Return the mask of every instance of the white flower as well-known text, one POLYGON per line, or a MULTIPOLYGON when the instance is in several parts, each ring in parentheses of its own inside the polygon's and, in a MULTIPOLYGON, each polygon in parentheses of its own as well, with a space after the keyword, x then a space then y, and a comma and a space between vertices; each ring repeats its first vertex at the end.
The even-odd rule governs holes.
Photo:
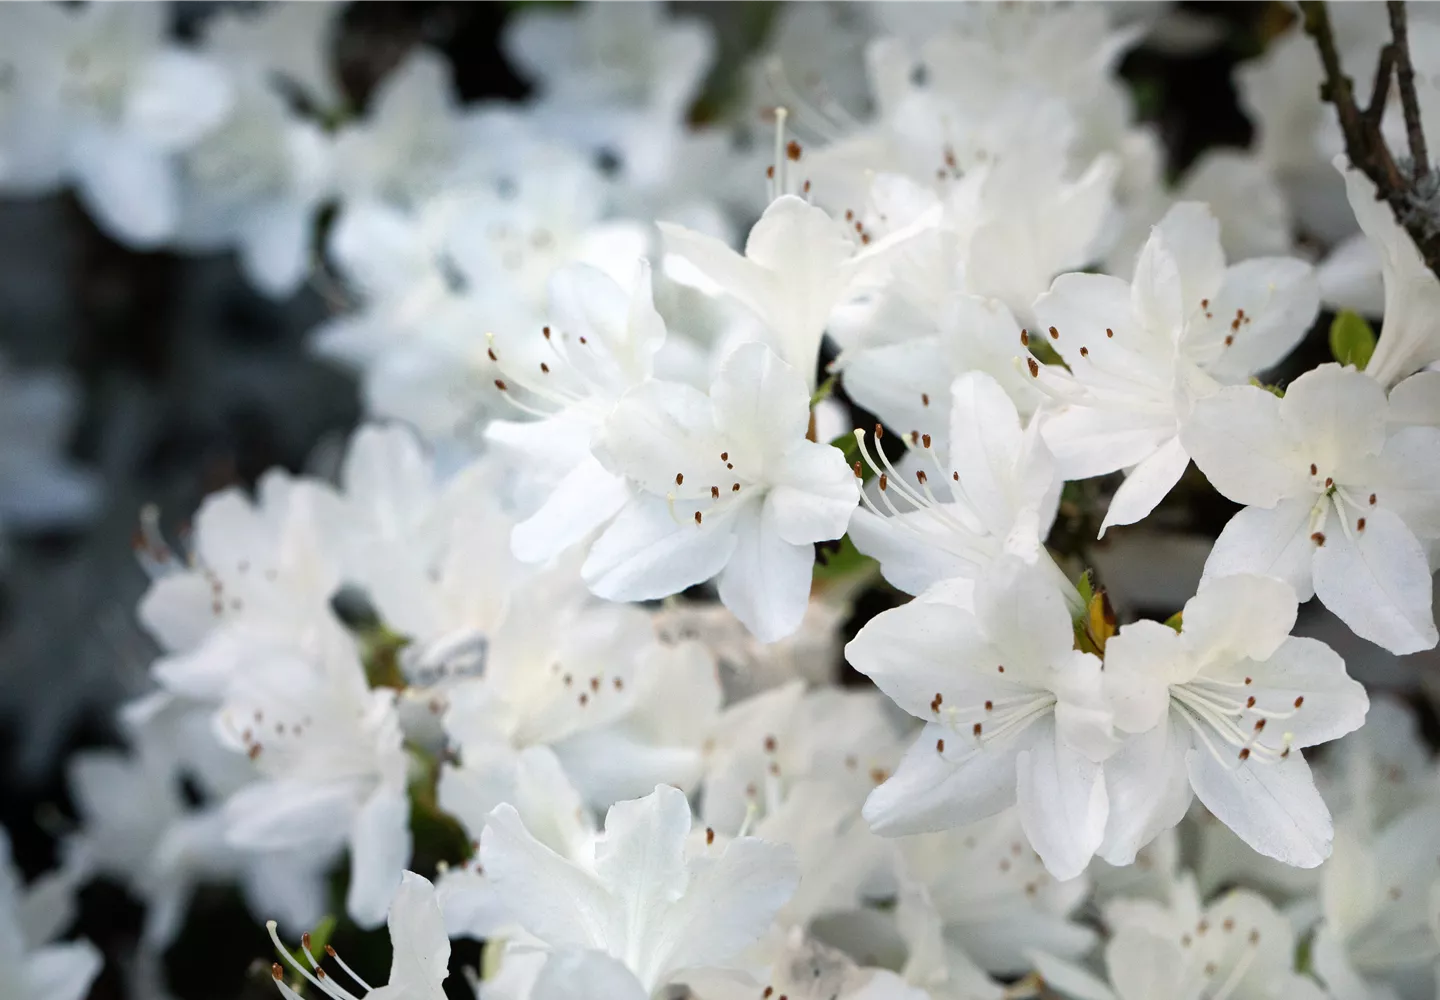
MULTIPOLYGON (((405 870, 388 904, 388 923, 392 949, 391 971, 387 984, 373 989, 359 979, 333 950, 326 951, 363 988, 365 1000, 443 1000, 446 995, 442 985, 448 974, 450 946, 434 887, 427 879, 405 870)), ((280 941, 272 920, 267 928, 279 954, 321 994, 334 1000, 358 1000, 355 996, 339 985, 335 976, 324 973, 319 962, 310 951, 308 933, 302 937, 302 948, 315 973, 306 969, 280 941)), ((277 987, 286 1000, 300 1000, 299 995, 284 981, 284 969, 276 962, 272 967, 272 974, 277 987)))
POLYGON ((1321 871, 1320 898, 1323 920, 1316 933, 1313 949, 1315 970, 1337 1000, 1363 1000, 1393 995, 1386 991, 1428 976, 1440 949, 1430 921, 1436 882, 1436 862, 1440 855, 1440 807, 1430 803, 1411 810, 1376 831, 1344 820, 1337 824, 1334 857, 1321 871))
POLYGON ((918 594, 942 580, 978 580, 997 557, 1009 551, 1028 562, 1052 563, 1043 545, 1057 510, 1061 482, 1054 474, 1052 455, 1040 436, 1040 420, 1023 426, 1012 400, 995 380, 979 371, 957 377, 949 391, 949 407, 940 396, 935 401, 938 418, 948 410, 948 428, 908 436, 915 461, 901 462, 908 474, 896 470, 875 442, 881 468, 876 466, 857 431, 863 453, 878 475, 878 493, 862 491, 864 509, 854 512, 849 535, 860 551, 879 560, 885 579, 907 593, 918 594))
POLYGON ((84 826, 66 842, 67 856, 78 857, 88 869, 119 881, 146 905, 142 942, 148 947, 166 949, 181 929, 196 885, 207 882, 238 882, 253 913, 279 914, 287 927, 304 927, 323 914, 325 859, 298 852, 240 850, 226 842, 226 820, 219 800, 249 781, 248 767, 216 741, 206 712, 172 702, 147 715, 136 709, 155 709, 156 702, 131 706, 126 715, 129 752, 87 749, 69 760, 66 779, 84 826), (186 804, 185 781, 204 798, 198 806, 186 804))
POLYGON ((1436 317, 1440 304, 1440 280, 1424 261, 1411 236, 1396 221, 1390 203, 1377 198, 1375 186, 1360 170, 1348 167, 1345 158, 1337 156, 1335 164, 1345 177, 1346 191, 1357 221, 1378 256, 1382 272, 1384 293, 1383 322, 1375 350, 1364 370, 1387 388, 1419 370, 1440 360, 1440 321, 1436 317))
POLYGON ((552 952, 537 989, 536 997, 579 995, 546 992, 583 972, 588 994, 627 999, 648 997, 687 969, 722 967, 763 934, 796 885, 795 864, 790 850, 752 838, 733 839, 722 851, 687 858, 685 849, 693 818, 683 792, 660 785, 646 798, 615 804, 607 815, 604 833, 596 843, 593 865, 587 869, 564 859, 533 838, 510 805, 496 807, 481 839, 481 861, 500 897, 521 925, 552 952))
POLYGON ((342 517, 338 499, 327 487, 273 470, 262 477, 254 504, 240 490, 230 489, 208 496, 197 512, 189 551, 183 560, 163 543, 150 520, 145 522, 140 553, 155 579, 139 605, 140 620, 168 653, 153 666, 154 674, 171 693, 209 701, 219 700, 240 663, 264 645, 320 651, 353 649, 353 643, 333 614, 329 603, 341 581, 341 565, 331 530, 342 517))
POLYGON ((889 836, 972 824, 1017 802, 1026 837, 1058 879, 1078 876, 1102 841, 1109 806, 1100 763, 1113 749, 1109 715, 1101 700, 1101 664, 1095 656, 1075 650, 1071 619, 1064 596, 1047 574, 1010 556, 996 561, 987 579, 976 589, 973 608, 941 589, 873 618, 846 647, 846 658, 905 710, 928 723, 891 778, 871 794, 864 813, 876 831, 889 836))
POLYGON ((225 804, 226 836, 233 846, 252 849, 303 850, 327 856, 348 844, 351 857, 347 912, 361 926, 377 926, 410 856, 409 803, 406 794, 407 767, 392 689, 368 689, 363 669, 352 653, 313 660, 276 651, 244 666, 229 684, 215 723, 221 742, 250 757, 262 778, 232 794, 225 804))
MULTIPOLYGON (((491 810, 504 802, 515 807, 523 824, 542 844, 567 859, 584 865, 593 856, 594 820, 552 751, 538 745, 520 751, 512 766, 484 767, 484 761, 467 760, 465 768, 444 767, 437 788, 437 800, 442 810, 458 819, 477 844, 491 810)), ((460 866, 443 869, 438 880, 437 897, 445 918, 446 929, 451 935, 490 939, 514 930, 511 918, 476 858, 460 866)))
POLYGON ((83 1000, 103 964, 102 954, 88 941, 49 943, 74 916, 69 903, 70 886, 54 883, 54 877, 43 879, 27 889, 13 863, 8 834, 0 827, 0 969, 4 969, 6 997, 16 1000, 83 1000))
POLYGON ((1258 852, 1299 867, 1317 867, 1329 854, 1332 823, 1299 750, 1335 739, 1363 725, 1368 703, 1363 687, 1348 677, 1340 657, 1318 640, 1290 636, 1297 608, 1294 592, 1284 581, 1262 576, 1240 575, 1211 579, 1184 607, 1182 632, 1152 620, 1128 624, 1106 644, 1105 687, 1117 728, 1133 735, 1105 765, 1112 812, 1102 855, 1113 864, 1131 864, 1138 849, 1186 815, 1193 790, 1207 808, 1258 852))
POLYGON ((316 215, 329 191, 331 165, 329 140, 317 124, 298 117, 261 69, 238 67, 233 74, 233 106, 221 124, 183 153, 178 164, 183 208, 177 240, 187 247, 205 249, 233 244, 245 275, 260 292, 278 299, 294 294, 309 273, 316 215))
POLYGON ((1315 593, 1354 633, 1401 654, 1435 647, 1438 638, 1432 612, 1432 580, 1423 542, 1440 537, 1440 428, 1415 426, 1387 427, 1388 406, 1383 386, 1364 374, 1329 363, 1304 374, 1288 387, 1283 399, 1255 386, 1233 386, 1197 403, 1184 429, 1185 446, 1212 484, 1226 497, 1247 505, 1223 529, 1206 564, 1205 578, 1240 572, 1261 572, 1285 579, 1303 601, 1315 593))
POLYGON ((56 154, 50 177, 74 182, 79 197, 102 227, 128 245, 153 248, 173 235, 181 215, 175 154, 191 146, 226 117, 233 98, 230 81, 214 61, 167 41, 164 8, 100 5, 48 7, 6 12, 6 30, 25 40, 15 65, 20 87, 47 117, 56 154))
POLYGON ((747 344, 731 353, 707 396, 687 385, 652 380, 627 394, 607 420, 596 450, 603 465, 633 481, 638 490, 592 547, 581 573, 594 592, 611 600, 641 600, 666 596, 719 575, 720 599, 762 640, 780 639, 798 629, 808 604, 815 542, 841 537, 857 499, 856 481, 838 449, 806 440, 809 417, 808 395, 802 377, 762 344, 747 344))
POLYGON ((821 340, 833 309, 857 291, 862 282, 882 279, 892 250, 933 222, 928 215, 876 242, 799 197, 787 194, 775 199, 749 233, 743 256, 712 236, 667 223, 659 223, 670 253, 684 259, 720 291, 734 298, 757 315, 768 329, 769 341, 781 358, 802 375, 809 389, 814 387, 821 340))
POLYGON ((515 455, 523 476, 545 495, 532 514, 515 527, 512 544, 517 557, 527 562, 543 562, 584 538, 615 515, 631 494, 623 478, 605 469, 590 453, 591 442, 623 394, 646 381, 652 374, 655 357, 665 341, 666 325, 654 306, 649 265, 642 260, 629 290, 601 271, 579 263, 558 270, 549 281, 549 323, 539 336, 546 348, 518 352, 514 359, 505 338, 496 337, 497 360, 506 392, 543 416, 536 422, 491 421, 485 436, 503 452, 515 455))
POLYGON ((1161 997, 1188 1000, 1326 1000, 1328 994, 1308 978, 1293 971, 1295 935, 1284 917, 1260 895, 1244 890, 1232 891, 1202 910, 1192 882, 1181 883, 1169 908, 1146 902, 1116 903, 1108 915, 1116 928, 1103 953, 1110 986, 1100 982, 1082 968, 1042 953, 1035 955, 1036 967, 1049 989, 1071 1000, 1150 1000, 1161 997))
POLYGON ((977 967, 998 975, 1018 975, 1029 969, 1028 955, 1033 949, 1068 958, 1078 958, 1094 948, 1097 935, 1077 918, 1093 887, 1088 875, 1059 882, 1026 844, 1018 811, 1011 808, 993 817, 953 830, 904 838, 898 842, 903 861, 902 876, 916 883, 908 892, 902 889, 900 906, 927 905, 942 928, 947 952, 957 952, 977 967))
POLYGON ((331 66, 330 51, 334 44, 343 5, 327 0, 313 3, 269 5, 257 8, 221 9, 205 25, 205 47, 226 64, 242 66, 245 71, 276 75, 290 86, 298 87, 308 100, 322 109, 331 109, 338 103, 340 90, 338 78, 331 66))
POLYGON ((1239 382, 1281 360, 1306 332, 1318 311, 1318 291, 1310 266, 1289 258, 1257 258, 1225 268, 1216 220, 1202 204, 1182 203, 1172 208, 1152 232, 1137 263, 1132 284, 1102 274, 1061 275, 1034 306, 1042 328, 1027 336, 1047 336, 1071 369, 1067 375, 1028 359, 1031 374, 1067 406, 1046 421, 1045 434, 1064 479, 1084 478, 1129 467, 1128 478, 1112 500, 1101 528, 1135 522, 1148 515, 1179 479, 1190 460, 1178 432, 1193 400, 1214 391, 1218 384, 1239 382))

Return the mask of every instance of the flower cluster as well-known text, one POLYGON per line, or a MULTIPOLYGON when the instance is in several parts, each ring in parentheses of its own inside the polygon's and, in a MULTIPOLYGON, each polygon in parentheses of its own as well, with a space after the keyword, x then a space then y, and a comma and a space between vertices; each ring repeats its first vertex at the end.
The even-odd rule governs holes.
MULTIPOLYGON (((708 22, 652 3, 516 9, 502 43, 535 95, 523 104, 462 103, 440 54, 416 46, 382 78, 362 112, 346 106, 329 55, 338 9, 320 2, 217 11, 179 42, 159 5, 95 4, 0 10, 0 186, 12 193, 69 187, 106 233, 134 247, 234 253, 257 291, 278 298, 320 284, 336 308, 311 336, 313 351, 357 374, 366 411, 333 478, 268 471, 253 489, 212 493, 180 534, 147 512, 136 549, 152 580, 137 613, 158 648, 151 694, 122 708, 123 749, 81 751, 68 767, 79 819, 51 881, 25 889, 0 870, 0 960, 26 1000, 80 998, 99 964, 88 944, 51 944, 70 888, 97 874, 118 880, 146 904, 143 947, 157 954, 177 939, 196 885, 233 883, 276 941, 275 985, 355 1000, 326 960, 368 994, 440 1000, 454 937, 488 942, 480 995, 497 1000, 690 996, 914 1000, 1433 997, 1440 946, 1440 781, 1410 708, 1352 679, 1336 646, 1410 655, 1438 645, 1431 571, 1440 549, 1439 282, 1373 185, 1338 154, 1297 27, 1244 68, 1238 83, 1261 128, 1256 151, 1210 154, 1169 184, 1156 131, 1138 120, 1116 66, 1153 25, 1103 5, 785 6, 723 111, 699 101, 720 49, 708 22), (388 984, 375 989, 306 933, 328 915, 364 929, 388 924, 395 951, 388 984), (1324 303, 1384 314, 1378 341, 1319 365, 1291 360, 1324 303), (1190 573, 1154 541, 1218 495, 1232 502, 1190 573), (1312 596, 1337 620, 1330 645, 1306 632, 1312 596)), ((1440 36, 1417 20, 1414 59, 1440 59, 1440 36)), ((1358 51, 1380 10, 1352 12, 1358 51)))

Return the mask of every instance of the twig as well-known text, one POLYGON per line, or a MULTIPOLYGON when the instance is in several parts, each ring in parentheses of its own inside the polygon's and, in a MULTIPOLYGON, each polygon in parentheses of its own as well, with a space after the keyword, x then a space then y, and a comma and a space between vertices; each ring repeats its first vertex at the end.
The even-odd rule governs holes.
POLYGON ((1393 49, 1400 96, 1414 172, 1417 179, 1426 177, 1429 172, 1429 161, 1414 81, 1414 73, 1408 42, 1407 14, 1403 0, 1386 0, 1393 41, 1393 49))
POLYGON ((1346 155, 1353 167, 1364 173, 1376 187, 1377 199, 1387 201, 1398 224, 1411 236, 1430 270, 1440 277, 1440 227, 1435 226, 1416 208, 1428 200, 1428 193, 1421 194, 1417 182, 1429 177, 1428 157, 1415 90, 1403 0, 1388 0, 1393 40, 1382 49, 1369 105, 1363 109, 1357 103, 1352 80, 1344 74, 1325 0, 1301 0, 1304 30, 1316 43, 1324 73, 1320 99, 1335 106, 1343 136, 1346 155), (1381 128, 1392 74, 1400 79, 1400 92, 1414 166, 1410 171, 1402 170, 1386 144, 1381 128))

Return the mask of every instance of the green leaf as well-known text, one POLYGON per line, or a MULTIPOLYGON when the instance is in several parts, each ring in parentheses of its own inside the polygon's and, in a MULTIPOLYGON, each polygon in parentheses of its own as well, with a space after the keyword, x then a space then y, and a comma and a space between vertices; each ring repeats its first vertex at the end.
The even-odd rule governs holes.
POLYGON ((811 408, 831 395, 835 385, 837 376, 832 374, 827 377, 817 388, 810 398, 809 404, 811 408))
POLYGON ((1377 338, 1367 320, 1355 312, 1344 310, 1337 314, 1330 327, 1329 340, 1332 355, 1341 365, 1352 365, 1361 371, 1365 368, 1374 352, 1377 338))
POLYGON ((1093 571, 1087 568, 1075 585, 1081 597, 1083 605, 1088 608, 1094 595, 1093 576, 1093 571))
POLYGON ((869 573, 879 565, 872 558, 864 555, 857 550, 847 534, 834 543, 821 543, 819 554, 813 572, 814 580, 821 583, 828 583, 869 573))
POLYGON ((1178 611, 1165 620, 1164 624, 1178 632, 1182 630, 1183 626, 1183 611, 1178 611))

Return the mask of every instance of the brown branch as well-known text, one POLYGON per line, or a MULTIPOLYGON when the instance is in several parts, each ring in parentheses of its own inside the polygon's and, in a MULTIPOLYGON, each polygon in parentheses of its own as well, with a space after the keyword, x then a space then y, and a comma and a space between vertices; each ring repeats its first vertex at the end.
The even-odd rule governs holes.
POLYGON ((1301 0, 1304 30, 1316 43, 1325 76, 1319 92, 1322 100, 1335 106, 1344 140, 1345 153, 1352 166, 1364 173, 1376 187, 1377 199, 1388 202, 1396 220, 1412 238, 1430 270, 1440 277, 1440 227, 1433 226, 1414 208, 1425 200, 1417 190, 1417 179, 1428 175, 1428 161, 1411 66, 1404 6, 1402 0, 1390 0, 1392 41, 1382 49, 1369 106, 1363 109, 1357 103, 1352 80, 1344 74, 1325 0, 1301 0), (1399 86, 1416 170, 1408 173, 1401 170, 1384 139, 1381 126, 1392 74, 1407 80, 1399 86))
POLYGON ((1403 0, 1386 0, 1393 41, 1392 46, 1402 107, 1413 166, 1413 172, 1417 178, 1425 178, 1429 172, 1429 161, 1414 81, 1414 73, 1408 42, 1407 14, 1403 0))

